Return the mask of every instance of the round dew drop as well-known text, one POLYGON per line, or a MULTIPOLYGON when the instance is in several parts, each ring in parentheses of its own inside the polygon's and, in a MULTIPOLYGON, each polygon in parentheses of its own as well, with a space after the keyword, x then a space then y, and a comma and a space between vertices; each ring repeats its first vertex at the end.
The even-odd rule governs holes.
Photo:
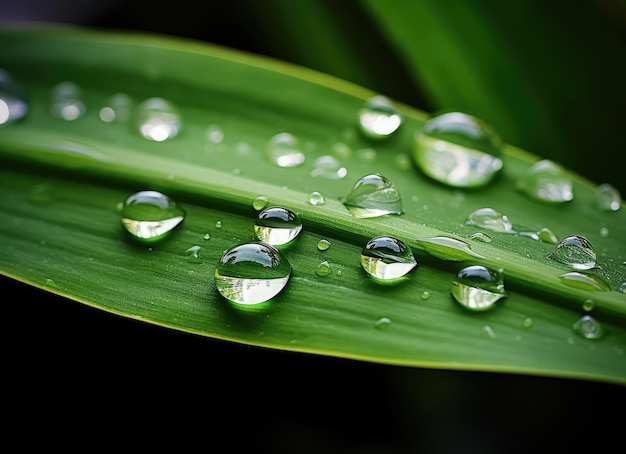
POLYGON ((266 208, 269 203, 269 198, 265 196, 261 195, 260 195, 253 200, 252 205, 253 209, 257 211, 264 210, 262 209, 266 208))
POLYGON ((567 265, 576 270, 587 270, 596 267, 596 254, 590 242, 584 237, 577 235, 573 235, 564 238, 557 244, 553 252, 548 254, 548 258, 567 265))
POLYGON ((325 260, 326 261, 323 261, 317 266, 316 271, 316 275, 322 277, 330 275, 332 273, 332 269, 329 262, 325 260))
POLYGON ((290 278, 292 270, 291 266, 287 260, 281 257, 280 252, 271 245, 259 242, 239 244, 224 251, 215 269, 214 275, 216 288, 223 297, 234 303, 242 305, 257 305, 269 301, 285 288, 290 278))
POLYGON ((389 98, 381 95, 377 95, 367 100, 359 111, 359 124, 361 132, 367 137, 375 139, 380 139, 388 137, 398 130, 402 122, 402 117, 389 98))
POLYGON ((500 270, 496 271, 481 265, 471 265, 460 270, 451 285, 451 293, 455 300, 462 306, 472 311, 482 311, 490 309, 494 307, 496 302, 507 296, 504 286, 502 274, 500 270))
POLYGON ((296 238, 302 230, 302 222, 299 216, 290 210, 282 207, 269 207, 261 211, 258 215, 254 227, 254 231, 258 239, 264 242, 275 246, 287 244, 296 238))
POLYGON ((133 112, 134 118, 134 123, 141 136, 149 140, 157 142, 162 142, 173 138, 177 136, 182 126, 181 119, 177 109, 168 101, 162 98, 154 97, 146 100, 136 106, 133 112))
POLYGON ((621 208, 622 202, 622 198, 620 192, 610 184, 605 183, 600 185, 596 189, 596 204, 597 208, 603 211, 607 211, 612 212, 617 211, 621 208))
POLYGON ((309 198, 308 200, 311 205, 316 206, 323 205, 325 202, 325 198, 321 193, 317 191, 314 191, 310 193, 309 198))
POLYGON ((151 242, 158 241, 166 236, 183 221, 185 214, 184 210, 177 205, 175 201, 166 195, 157 191, 149 190, 144 190, 130 195, 124 202, 121 209, 122 223, 124 227, 133 237, 146 242, 151 242))
POLYGON ((590 315, 584 315, 579 319, 572 325, 572 329, 579 335, 587 339, 598 339, 604 336, 604 330, 599 322, 595 318, 590 315))
POLYGON ((266 147, 266 153, 271 161, 280 167, 295 167, 305 163, 305 156, 302 151, 302 147, 298 138, 291 134, 286 132, 285 132, 274 135, 269 140, 266 147))
POLYGON ((402 200, 399 191, 391 181, 379 174, 370 174, 360 178, 353 186, 352 190, 344 200, 343 203, 353 216, 360 218, 380 217, 389 214, 394 214, 398 215, 403 213, 402 200))
POLYGON ((53 116, 69 121, 75 120, 83 116, 86 110, 83 100, 82 90, 73 82, 66 81, 58 84, 53 88, 51 103, 51 112, 53 116))
POLYGON ((360 263, 363 269, 371 276, 378 279, 387 281, 399 278, 405 275, 415 268, 418 264, 410 248, 407 247, 405 243, 395 238, 388 236, 381 236, 372 239, 366 244, 362 250, 360 263))
POLYGON ((513 226, 506 215, 503 214, 492 208, 481 208, 469 214, 466 221, 467 224, 490 230, 495 232, 508 233, 513 233, 514 231, 513 226))
POLYGON ((573 200, 574 195, 572 181, 561 166, 549 160, 541 160, 530 167, 522 177, 517 181, 517 188, 533 199, 550 203, 563 203, 573 200))

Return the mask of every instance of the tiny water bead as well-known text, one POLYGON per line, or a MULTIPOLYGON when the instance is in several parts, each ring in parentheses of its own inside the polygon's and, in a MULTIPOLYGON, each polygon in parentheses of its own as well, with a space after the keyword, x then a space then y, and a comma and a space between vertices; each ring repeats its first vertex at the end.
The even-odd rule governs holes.
POLYGON ((492 239, 489 235, 483 232, 476 232, 472 234, 471 234, 469 238, 473 240, 478 241, 484 243, 489 243, 493 240, 492 239))
POLYGON ((501 270, 493 270, 481 265, 471 265, 460 270, 451 285, 451 293, 455 300, 464 307, 473 311, 482 311, 490 309, 494 306, 496 302, 507 296, 505 289, 501 270))
POLYGON ((83 116, 86 110, 83 100, 82 90, 74 83, 69 81, 65 81, 59 83, 53 87, 51 101, 51 112, 53 116, 69 121, 75 120, 83 116))
POLYGON ((540 241, 551 244, 557 244, 558 242, 558 238, 549 228, 545 227, 542 227, 537 233, 540 241))
POLYGON ((449 112, 431 117, 416 135, 413 153, 414 163, 429 177, 448 186, 464 188, 480 187, 488 184, 503 167, 503 163, 500 158, 501 152, 501 140, 490 125, 484 121, 473 116, 458 112, 449 112))
POLYGON ((388 137, 398 130, 402 122, 402 117, 389 98, 381 95, 376 95, 367 100, 359 111, 359 123, 360 129, 365 136, 374 139, 380 139, 388 137))
POLYGON ((497 232, 508 233, 512 233, 514 232, 512 223, 509 220, 507 216, 492 208, 485 207, 487 208, 481 208, 469 214, 466 221, 467 225, 473 225, 482 228, 497 232))
POLYGON ((590 242, 584 237, 577 235, 572 235, 564 238, 557 244, 554 251, 548 254, 548 258, 567 265, 577 270, 587 270, 596 267, 596 254, 590 242))
POLYGON ((172 199, 168 196, 157 191, 149 190, 144 190, 130 195, 124 202, 121 209, 121 213, 122 217, 121 221, 125 229, 129 232, 136 238, 143 241, 150 242, 158 241, 167 235, 184 220, 185 214, 184 210, 172 199))
POLYGON ((590 315, 583 315, 571 326, 574 332, 583 337, 587 339, 597 339, 602 338, 604 334, 604 330, 599 322, 595 318, 590 315))
POLYGON ((233 303, 245 305, 255 305, 267 302, 283 290, 286 286, 291 276, 292 268, 289 262, 281 256, 279 251, 271 245, 260 242, 253 242, 236 245, 224 251, 215 269, 214 275, 216 288, 222 296, 233 303))
POLYGON ((391 324, 391 320, 387 317, 382 317, 377 320, 375 324, 375 328, 379 330, 384 330, 388 328, 391 324))
POLYGON ((316 275, 323 277, 330 275, 332 273, 332 269, 329 262, 325 260, 319 263, 316 269, 316 275))
POLYGON ((560 275, 559 278, 565 284, 571 287, 580 288, 584 290, 601 291, 610 291, 610 286, 602 279, 596 276, 575 271, 560 275))
POLYGON ((99 112, 99 117, 104 123, 121 122, 127 122, 130 118, 132 110, 132 101, 130 97, 124 93, 116 93, 108 99, 105 106, 102 107, 99 112))
POLYGON ((154 97, 145 100, 135 107, 133 112, 134 122, 141 136, 149 140, 157 142, 162 142, 174 138, 180 132, 182 125, 181 119, 177 109, 171 102, 159 97, 154 97))
POLYGON ((270 138, 267 143, 266 150, 268 156, 271 161, 280 167, 286 167, 286 168, 299 166, 305 162, 305 157, 302 146, 299 139, 295 136, 287 132, 283 132, 275 135, 270 138))
POLYGON ((525 173, 517 180, 517 188, 533 199, 550 203, 563 203, 573 200, 574 195, 573 188, 573 183, 567 174, 564 168, 552 161, 545 159, 537 162, 527 169, 525 173))
POLYGON ((0 126, 3 125, 13 123, 25 117, 28 113, 29 109, 28 104, 20 90, 19 90, 12 77, 7 71, 0 69, 0 126))
POLYGON ((314 177, 319 177, 331 180, 336 180, 345 178, 348 172, 345 166, 336 158, 330 155, 321 155, 313 161, 313 169, 309 174, 314 177))
POLYGON ((301 231, 302 227, 302 222, 299 216, 290 210, 282 207, 270 207, 263 209, 258 215, 254 227, 254 231, 258 239, 264 242, 275 246, 287 244, 296 238, 301 231))
POLYGON ((388 236, 379 236, 368 241, 362 250, 360 261, 362 268, 372 277, 383 280, 390 280, 399 278, 405 275, 415 268, 418 264, 410 248, 403 242, 395 238, 388 236))
POLYGON ((585 312, 589 312, 592 311, 595 307, 595 302, 591 299, 587 298, 589 299, 585 299, 582 304, 582 307, 585 312))
POLYGON ((534 326, 534 320, 530 317, 525 317, 522 321, 522 326, 525 328, 530 328, 534 326))
POLYGON ((610 184, 604 183, 597 186, 596 191, 596 205, 600 210, 612 212, 617 211, 621 208, 622 202, 622 198, 620 192, 610 184))
POLYGON ((268 206, 269 202, 269 198, 266 196, 260 195, 262 196, 258 196, 252 201, 252 206, 254 210, 258 211, 262 210, 268 206))
POLYGON ((318 191, 314 191, 309 194, 308 201, 311 205, 316 206, 323 205, 325 202, 325 197, 318 191))
POLYGON ((427 300, 431 298, 431 293, 429 291, 425 290, 420 294, 420 298, 423 300, 427 300))
POLYGON ((378 217, 390 214, 400 215, 403 211, 402 204, 402 200, 399 192, 395 185, 389 180, 380 174, 370 174, 360 178, 354 185, 351 191, 345 199, 343 203, 353 216, 360 218, 365 218, 378 217))
POLYGON ((318 250, 323 251, 325 251, 329 249, 331 245, 331 243, 329 240, 325 239, 320 239, 317 245, 318 250))

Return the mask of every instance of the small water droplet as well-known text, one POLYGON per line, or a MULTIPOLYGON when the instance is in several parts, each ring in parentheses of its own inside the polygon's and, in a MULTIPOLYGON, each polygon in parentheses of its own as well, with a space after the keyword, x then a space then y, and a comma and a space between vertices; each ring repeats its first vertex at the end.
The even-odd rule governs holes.
POLYGON ((317 245, 318 250, 323 251, 325 251, 329 249, 331 245, 331 243, 329 240, 325 239, 320 239, 317 245))
POLYGON ((389 214, 395 214, 399 215, 403 212, 401 196, 399 192, 393 183, 385 177, 378 174, 370 174, 359 179, 354 185, 350 193, 345 199, 344 204, 353 216, 360 218, 380 217, 389 214))
POLYGON ((560 280, 565 284, 571 287, 580 288, 585 290, 600 291, 609 291, 611 286, 599 277, 575 271, 559 275, 560 280))
POLYGON ((609 237, 610 233, 609 229, 606 227, 601 227, 600 230, 600 236, 605 238, 609 237))
POLYGON ((525 328, 531 328, 533 325, 534 327, 534 320, 530 317, 525 317, 522 321, 522 326, 525 328))
POLYGON ((604 336, 604 331, 601 324, 593 317, 589 315, 584 315, 574 323, 572 327, 574 332, 587 339, 598 339, 604 336))
POLYGON ((309 196, 308 200, 311 205, 316 206, 323 205, 325 202, 325 198, 321 193, 317 191, 314 191, 309 194, 309 196))
POLYGON ((588 298, 589 299, 585 299, 582 304, 582 307, 585 312, 589 312, 593 310, 595 307, 595 303, 592 299, 588 298))
POLYGON ((493 329, 488 325, 484 325, 482 328, 482 333, 490 337, 491 338, 496 338, 496 335, 493 329))
POLYGON ((586 270, 596 267, 596 254, 590 242, 584 237, 577 235, 573 235, 563 238, 557 245, 554 251, 548 254, 548 258, 570 266, 575 269, 580 270, 586 270))
POLYGON ((186 250, 187 256, 190 262, 198 262, 200 261, 200 257, 199 252, 201 248, 200 246, 196 245, 187 248, 186 250))
POLYGON ((208 233, 207 233, 203 235, 203 239, 205 240, 209 240, 211 237, 212 236, 208 233))
POLYGON ((427 300, 431 298, 431 293, 429 291, 425 290, 421 293, 420 298, 423 300, 427 300))
POLYGON ((482 311, 490 309, 494 306, 496 302, 507 296, 504 286, 502 274, 500 271, 493 270, 481 265, 471 265, 460 270, 455 279, 451 285, 451 294, 462 306, 473 311, 482 311))
POLYGON ((528 168, 524 175, 521 176, 517 182, 517 188, 532 198, 540 201, 554 203, 561 203, 570 201, 574 198, 573 189, 573 184, 563 167, 548 159, 539 161, 528 168))
POLYGON ((490 125, 478 118, 459 112, 449 112, 431 117, 417 134, 414 146, 413 157, 416 164, 426 175, 444 184, 455 187, 478 187, 483 186, 490 182, 501 169, 503 164, 500 158, 501 150, 501 140, 490 125))
POLYGON ((375 326, 376 329, 383 330, 387 329, 391 324, 391 320, 386 317, 382 317, 376 321, 375 326))
POLYGON ((292 268, 288 261, 282 257, 277 249, 269 244, 261 243, 244 243, 227 249, 222 255, 215 270, 215 284, 217 289, 222 296, 233 303, 245 305, 257 305, 269 301, 285 288, 291 276, 292 268))
POLYGON ((254 210, 258 211, 262 210, 268 206, 269 202, 269 198, 266 196, 260 195, 255 198, 252 203, 252 206, 254 210))
POLYGON ((332 273, 332 269, 328 261, 323 261, 317 266, 316 271, 316 275, 320 276, 322 277, 327 276, 332 273))
POLYGON ((221 229, 223 225, 222 223, 223 222, 219 220, 217 221, 216 222, 215 227, 219 229, 221 229))
POLYGON ((398 130, 402 122, 402 117, 389 98, 381 95, 377 95, 367 100, 359 111, 359 121, 360 129, 367 138, 380 139, 388 137, 398 130))
POLYGON ((102 121, 107 123, 118 122, 126 122, 129 120, 132 110, 132 102, 130 97, 124 93, 116 93, 108 99, 105 106, 102 107, 99 112, 99 117, 102 121))
POLYGON ((622 293, 626 293, 626 282, 623 282, 618 289, 618 291, 622 293))
POLYGON ((480 258, 484 258, 483 256, 473 251, 468 243, 458 239, 444 236, 435 236, 437 237, 424 238, 420 238, 416 241, 420 242, 422 247, 432 256, 446 260, 457 261, 461 261, 470 259, 474 257, 480 258))
POLYGON ((313 163, 313 169, 310 173, 311 176, 316 177, 320 177, 333 180, 342 179, 347 175, 347 170, 338 159, 330 155, 324 155, 315 159, 313 163))
POLYGON ((548 228, 545 227, 540 229, 537 233, 540 241, 551 244, 557 244, 558 242, 558 237, 548 228))
POLYGON ((302 222, 299 216, 290 210, 282 207, 270 207, 261 211, 258 215, 254 227, 254 231, 258 239, 264 242, 275 246, 287 244, 296 238, 302 229, 302 222))
POLYGON ((134 117, 134 122, 140 134, 145 138, 152 141, 161 142, 171 139, 177 136, 182 126, 181 118, 177 110, 171 102, 159 97, 153 97, 142 102, 136 106, 133 113, 134 117))
POLYGON ((58 288, 57 282, 50 278, 46 278, 45 282, 45 286, 51 288, 58 288))
POLYGON ((476 232, 472 234, 471 234, 469 238, 473 240, 484 243, 489 243, 493 240, 492 239, 489 235, 483 232, 476 232))
POLYGON ((275 135, 269 139, 266 149, 268 155, 271 161, 281 167, 287 168, 299 166, 305 162, 305 156, 302 150, 302 146, 299 139, 295 136, 287 132, 283 132, 275 135))
POLYGON ((478 227, 487 229, 492 231, 506 233, 514 233, 513 227, 507 216, 492 208, 485 207, 477 210, 469 214, 466 221, 467 225, 474 225, 478 227))
POLYGON ((600 210, 605 211, 616 211, 620 209, 622 202, 622 198, 620 192, 610 184, 604 183, 597 186, 596 191, 596 205, 600 210))
POLYGON ((23 95, 8 72, 0 69, 0 125, 6 125, 17 121, 23 118, 28 114, 29 108, 27 103, 23 95))
POLYGON ((144 190, 131 195, 125 200, 121 213, 123 226, 136 238, 148 242, 152 242, 160 240, 168 234, 183 221, 185 214, 184 210, 177 205, 176 202, 169 197, 159 192, 150 190, 144 190))
POLYGON ((417 266, 418 264, 411 250, 401 241, 395 238, 388 236, 381 236, 371 239, 362 249, 360 262, 363 269, 372 277, 383 280, 391 280, 399 278, 405 275, 417 266))
POLYGON ((224 133, 219 125, 215 124, 211 124, 206 128, 205 135, 206 139, 210 144, 214 144, 216 145, 222 143, 224 139, 224 133))
POLYGON ((86 110, 83 100, 82 90, 73 82, 65 81, 54 86, 52 91, 51 112, 56 117, 69 121, 75 120, 83 116, 86 110))

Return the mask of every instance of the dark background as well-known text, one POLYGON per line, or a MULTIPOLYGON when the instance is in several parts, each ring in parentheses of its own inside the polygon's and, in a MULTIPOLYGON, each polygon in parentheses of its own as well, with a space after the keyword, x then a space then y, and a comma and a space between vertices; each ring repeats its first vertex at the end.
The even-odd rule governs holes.
MULTIPOLYGON (((3 365, 6 401, 5 409, 13 427, 26 428, 34 435, 51 427, 61 428, 44 441, 60 449, 78 447, 84 450, 156 446, 181 451, 199 448, 211 452, 331 453, 472 453, 533 452, 595 449, 613 442, 620 447, 626 388, 607 384, 517 375, 411 369, 251 347, 185 334, 105 313, 1 277, 7 332, 3 365)), ((188 0, 123 2, 119 1, 28 1, 0 3, 1 20, 45 20, 108 28, 148 31, 203 40, 297 62, 297 57, 281 48, 263 27, 261 1, 207 2, 201 6, 188 0)), ((375 55, 387 54, 384 67, 395 75, 384 85, 371 87, 427 111, 435 109, 425 93, 402 91, 403 82, 409 78, 389 49, 377 48, 375 55)), ((588 168, 623 189, 623 165, 588 168)), ((597 154, 601 160, 611 158, 606 150, 597 154)), ((352 17, 368 28, 367 18, 352 17)), ((614 151, 623 158, 623 148, 614 151)))

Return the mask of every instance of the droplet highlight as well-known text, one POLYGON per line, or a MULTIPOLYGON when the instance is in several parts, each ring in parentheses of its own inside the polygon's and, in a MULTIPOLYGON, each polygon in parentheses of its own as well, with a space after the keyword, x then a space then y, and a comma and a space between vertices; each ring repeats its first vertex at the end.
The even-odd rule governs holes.
POLYGON ((518 189, 533 199, 550 203, 562 203, 570 201, 574 199, 573 183, 563 167, 550 160, 541 160, 529 167, 525 173, 518 179, 517 184, 518 189))
POLYGON ((410 248, 402 241, 390 236, 379 236, 368 241, 362 250, 360 261, 362 268, 371 276, 377 279, 388 281, 402 277, 418 266, 418 264, 410 248))
POLYGON ((299 139, 295 136, 287 132, 283 132, 273 136, 268 140, 266 150, 268 156, 271 161, 280 167, 289 168, 299 166, 305 162, 305 156, 302 150, 302 146, 299 139))
POLYGON ((124 93, 116 93, 108 99, 105 105, 99 110, 99 118, 106 123, 118 122, 123 123, 129 121, 133 107, 131 98, 124 93))
POLYGON ((182 126, 182 122, 178 110, 171 102, 159 97, 154 97, 145 100, 135 107, 133 112, 135 124, 141 136, 149 140, 157 142, 161 142, 172 139, 178 135, 182 126))
POLYGON ((262 210, 258 215, 254 227, 254 231, 258 239, 268 244, 276 246, 279 245, 284 245, 292 241, 298 236, 302 229, 302 222, 299 216, 290 210, 282 207, 270 207, 262 210))
POLYGON ((503 163, 501 159, 501 140, 490 125, 478 118, 459 112, 450 112, 434 116, 427 121, 423 127, 416 135, 413 152, 413 158, 417 166, 429 177, 448 186, 464 188, 480 187, 489 183, 503 167, 503 163))
POLYGON ((279 251, 271 245, 264 243, 244 243, 232 247, 224 251, 215 269, 214 275, 216 288, 222 296, 233 303, 250 306, 257 305, 267 302, 280 293, 287 285, 291 275, 292 269, 288 261, 281 256, 279 251))
POLYGON ((557 244, 554 251, 548 254, 548 258, 567 265, 576 270, 587 270, 596 267, 596 253, 590 242, 584 237, 577 235, 573 235, 564 238, 557 244))
POLYGON ((399 191, 391 181, 379 174, 371 174, 362 177, 355 183, 351 191, 345 199, 343 203, 353 216, 360 218, 365 218, 378 217, 390 214, 400 215, 403 212, 402 201, 399 191))
POLYGON ((388 137, 397 131, 402 123, 402 116, 389 98, 381 95, 377 95, 367 100, 359 111, 358 119, 361 132, 367 137, 375 139, 382 139, 388 137))
POLYGON ((493 270, 481 265, 471 265, 460 270, 451 285, 451 293, 455 300, 462 306, 472 311, 484 311, 493 308, 498 301, 507 296, 505 289, 501 271, 493 270))
POLYGON ((122 224, 127 231, 134 237, 140 240, 148 242, 152 242, 160 240, 166 236, 184 220, 185 214, 184 210, 172 199, 168 196, 157 191, 149 190, 144 190, 130 195, 124 202, 121 210, 122 224))
POLYGON ((11 76, 7 71, 0 69, 0 126, 10 124, 22 119, 28 114, 29 108, 24 96, 19 89, 11 76))

